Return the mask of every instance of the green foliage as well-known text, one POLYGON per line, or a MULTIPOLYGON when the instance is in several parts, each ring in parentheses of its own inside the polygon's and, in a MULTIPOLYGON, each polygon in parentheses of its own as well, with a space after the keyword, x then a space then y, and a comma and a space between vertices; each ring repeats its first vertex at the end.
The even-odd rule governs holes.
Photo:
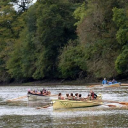
POLYGON ((81 23, 86 15, 86 8, 87 8, 85 4, 85 2, 75 10, 73 16, 74 14, 75 19, 77 19, 79 21, 74 24, 77 25, 81 23))
POLYGON ((87 68, 86 67, 86 62, 84 58, 84 52, 82 47, 74 45, 74 44, 75 43, 70 41, 68 45, 64 47, 64 48, 61 55, 60 56, 59 68, 61 72, 63 77, 66 78, 74 78, 76 79, 78 77, 82 77, 80 76, 82 71, 86 72, 87 68))
POLYGON ((121 48, 119 56, 118 56, 116 61, 115 64, 116 69, 118 73, 122 74, 126 72, 127 72, 128 68, 127 64, 128 62, 128 24, 127 26, 128 20, 128 10, 126 5, 126 8, 120 8, 122 9, 116 8, 114 8, 113 11, 114 15, 113 13, 113 20, 116 24, 118 28, 117 35, 116 33, 116 38, 118 42, 121 46, 120 46, 121 48))
MULTIPOLYGON (((70 39, 74 39, 76 36, 75 32, 74 34, 75 28, 73 25, 75 22, 75 20, 72 15, 74 8, 72 8, 73 4, 60 0, 51 1, 47 0, 48 1, 42 0, 41 3, 39 1, 39 5, 37 11, 38 18, 37 23, 37 32, 39 40, 39 41, 44 48, 42 59, 40 58, 43 62, 40 62, 40 60, 38 59, 41 64, 42 66, 40 73, 41 72, 42 72, 41 74, 46 74, 43 76, 48 77, 56 77, 57 71, 57 60, 59 52, 59 49, 63 47, 67 42, 70 39)), ((37 76, 37 70, 36 72, 36 76, 37 76)), ((39 78, 40 76, 40 74, 38 74, 39 78)), ((38 68, 37 69, 39 72, 38 68)), ((40 54, 42 54, 41 52, 40 54)), ((37 63, 38 65, 38 62, 37 63)))
MULTIPOLYGON (((39 80, 45 78, 70 78, 75 79, 80 78, 91 77, 96 78, 107 77, 107 78, 116 76, 119 74, 127 73, 128 69, 127 62, 128 64, 128 9, 127 0, 80 0, 39 0, 26 11, 18 13, 13 9, 11 4, 7 4, 12 0, 1 0, 0 3, 0 82, 10 81, 12 79, 20 81, 32 79, 36 79, 39 80)), ((12 1, 16 3, 16 0, 12 1)))
POLYGON ((125 47, 122 53, 118 56, 116 61, 115 66, 119 74, 122 74, 128 71, 128 46, 125 46, 125 47))
POLYGON ((23 21, 21 17, 20 19, 20 15, 17 14, 12 7, 12 5, 6 3, 9 1, 1 1, 0 16, 0 82, 5 81, 3 82, 10 81, 10 75, 8 71, 8 69, 6 65, 7 65, 8 61, 10 58, 11 52, 12 52, 14 48, 14 44, 18 38, 19 36, 19 34, 23 27, 23 21))
POLYGON ((36 15, 36 6, 31 6, 26 15, 25 22, 26 20, 26 25, 24 30, 22 32, 20 36, 20 41, 22 45, 21 49, 22 53, 21 59, 22 63, 21 65, 23 76, 26 78, 31 78, 35 70, 35 67, 36 55, 35 55, 37 42, 36 33, 37 28, 36 23, 37 18, 36 15))
POLYGON ((116 38, 118 42, 119 43, 122 45, 127 43, 126 42, 128 41, 128 28, 123 28, 125 29, 120 28, 117 33, 116 36, 116 38))
POLYGON ((113 7, 113 14, 114 12, 113 17, 113 21, 116 22, 117 26, 122 28, 125 27, 125 23, 127 18, 126 19, 125 9, 120 9, 115 7, 114 9, 113 7))
POLYGON ((22 71, 21 66, 21 56, 22 54, 20 48, 20 44, 16 44, 19 45, 15 47, 17 48, 13 51, 11 53, 10 57, 11 57, 7 62, 7 67, 8 71, 12 78, 16 78, 14 79, 19 80, 21 79, 23 75, 22 76, 22 72, 21 69, 22 71))
POLYGON ((115 68, 115 64, 114 64, 119 52, 118 47, 119 49, 119 45, 116 40, 116 29, 115 25, 112 20, 113 16, 113 14, 112 10, 114 6, 117 6, 116 0, 107 0, 109 1, 101 0, 96 1, 94 0, 90 0, 92 1, 88 1, 87 7, 85 7, 85 10, 80 14, 85 13, 84 18, 81 18, 78 25, 77 30, 80 41, 80 43, 84 48, 85 46, 85 57, 87 65, 87 68, 88 74, 92 74, 94 78, 95 77, 97 78, 106 77, 111 77, 117 75, 115 68))

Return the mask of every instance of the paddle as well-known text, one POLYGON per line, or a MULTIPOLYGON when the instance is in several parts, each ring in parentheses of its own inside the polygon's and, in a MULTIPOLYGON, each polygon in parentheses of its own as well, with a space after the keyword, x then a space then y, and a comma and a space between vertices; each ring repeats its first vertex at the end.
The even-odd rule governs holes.
POLYGON ((20 97, 7 100, 8 101, 14 101, 20 99, 26 98, 28 96, 22 96, 20 97))

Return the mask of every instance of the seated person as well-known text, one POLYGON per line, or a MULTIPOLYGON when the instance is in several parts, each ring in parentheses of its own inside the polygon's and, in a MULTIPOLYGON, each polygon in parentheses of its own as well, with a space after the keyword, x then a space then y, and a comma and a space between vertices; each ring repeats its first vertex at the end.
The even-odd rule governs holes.
POLYGON ((84 101, 85 99, 84 97, 83 99, 81 94, 79 94, 79 100, 84 101))
POLYGON ((34 90, 30 92, 33 94, 36 94, 36 91, 34 90))
POLYGON ((52 92, 48 91, 48 95, 51 95, 51 93, 52 92))
POLYGON ((28 94, 32 92, 31 91, 29 88, 28 93, 28 94))
POLYGON ((41 93, 41 91, 38 92, 38 91, 35 93, 40 95, 41 93))
POLYGON ((79 96, 77 92, 75 95, 75 100, 79 100, 79 96))
POLYGON ((64 99, 69 99, 69 94, 66 94, 66 98, 64 99))
POLYGON ((42 95, 47 95, 47 93, 46 89, 43 89, 42 91, 42 95))
POLYGON ((43 91, 41 89, 40 94, 43 95, 43 91))
POLYGON ((74 94, 72 92, 69 97, 69 100, 74 100, 76 98, 72 95, 74 94))
POLYGON ((102 84, 107 84, 108 83, 105 77, 104 80, 103 79, 102 84))
POLYGON ((97 97, 97 95, 91 90, 89 95, 87 96, 91 99, 89 100, 93 99, 96 99, 97 97))
POLYGON ((58 94, 58 99, 60 100, 64 100, 64 96, 63 98, 61 93, 58 94))
POLYGON ((108 83, 109 85, 112 84, 112 83, 111 79, 108 83))
POLYGON ((117 82, 114 78, 112 81, 113 84, 117 83, 117 82))

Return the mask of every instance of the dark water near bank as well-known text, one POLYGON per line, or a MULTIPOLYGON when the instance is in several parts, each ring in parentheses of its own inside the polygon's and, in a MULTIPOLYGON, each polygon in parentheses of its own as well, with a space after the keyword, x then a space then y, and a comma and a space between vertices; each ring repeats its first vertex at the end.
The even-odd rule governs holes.
MULTIPOLYGON (((128 108, 127 106, 116 103, 106 103, 103 105, 94 107, 71 109, 53 110, 52 106, 47 108, 38 109, 36 108, 44 105, 47 103, 43 103, 40 101, 34 101, 36 102, 30 101, 28 102, 27 98, 23 99, 13 102, 7 102, 8 99, 16 98, 22 96, 26 95, 28 89, 41 89, 44 87, 49 90, 50 90, 52 94, 57 94, 60 92, 64 95, 67 93, 72 93, 70 92, 77 93, 75 92, 81 93, 83 97, 87 96, 88 92, 92 89, 98 94, 102 94, 103 99, 105 100, 122 101, 127 101, 128 103, 128 86, 121 87, 117 88, 103 88, 99 86, 91 88, 84 86, 61 86, 63 85, 59 86, 55 85, 57 86, 48 87, 42 86, 35 86, 30 88, 30 86, 4 86, 0 87, 0 128, 127 128, 128 126, 128 108), (109 107, 108 104, 116 105, 116 107, 109 107)), ((53 99, 58 97, 52 97, 53 99)))

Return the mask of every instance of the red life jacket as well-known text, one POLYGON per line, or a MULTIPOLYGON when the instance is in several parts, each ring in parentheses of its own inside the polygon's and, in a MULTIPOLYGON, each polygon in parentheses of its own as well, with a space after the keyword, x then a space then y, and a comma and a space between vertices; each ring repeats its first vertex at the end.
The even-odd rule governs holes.
POLYGON ((91 93, 92 98, 94 98, 94 92, 91 93))

